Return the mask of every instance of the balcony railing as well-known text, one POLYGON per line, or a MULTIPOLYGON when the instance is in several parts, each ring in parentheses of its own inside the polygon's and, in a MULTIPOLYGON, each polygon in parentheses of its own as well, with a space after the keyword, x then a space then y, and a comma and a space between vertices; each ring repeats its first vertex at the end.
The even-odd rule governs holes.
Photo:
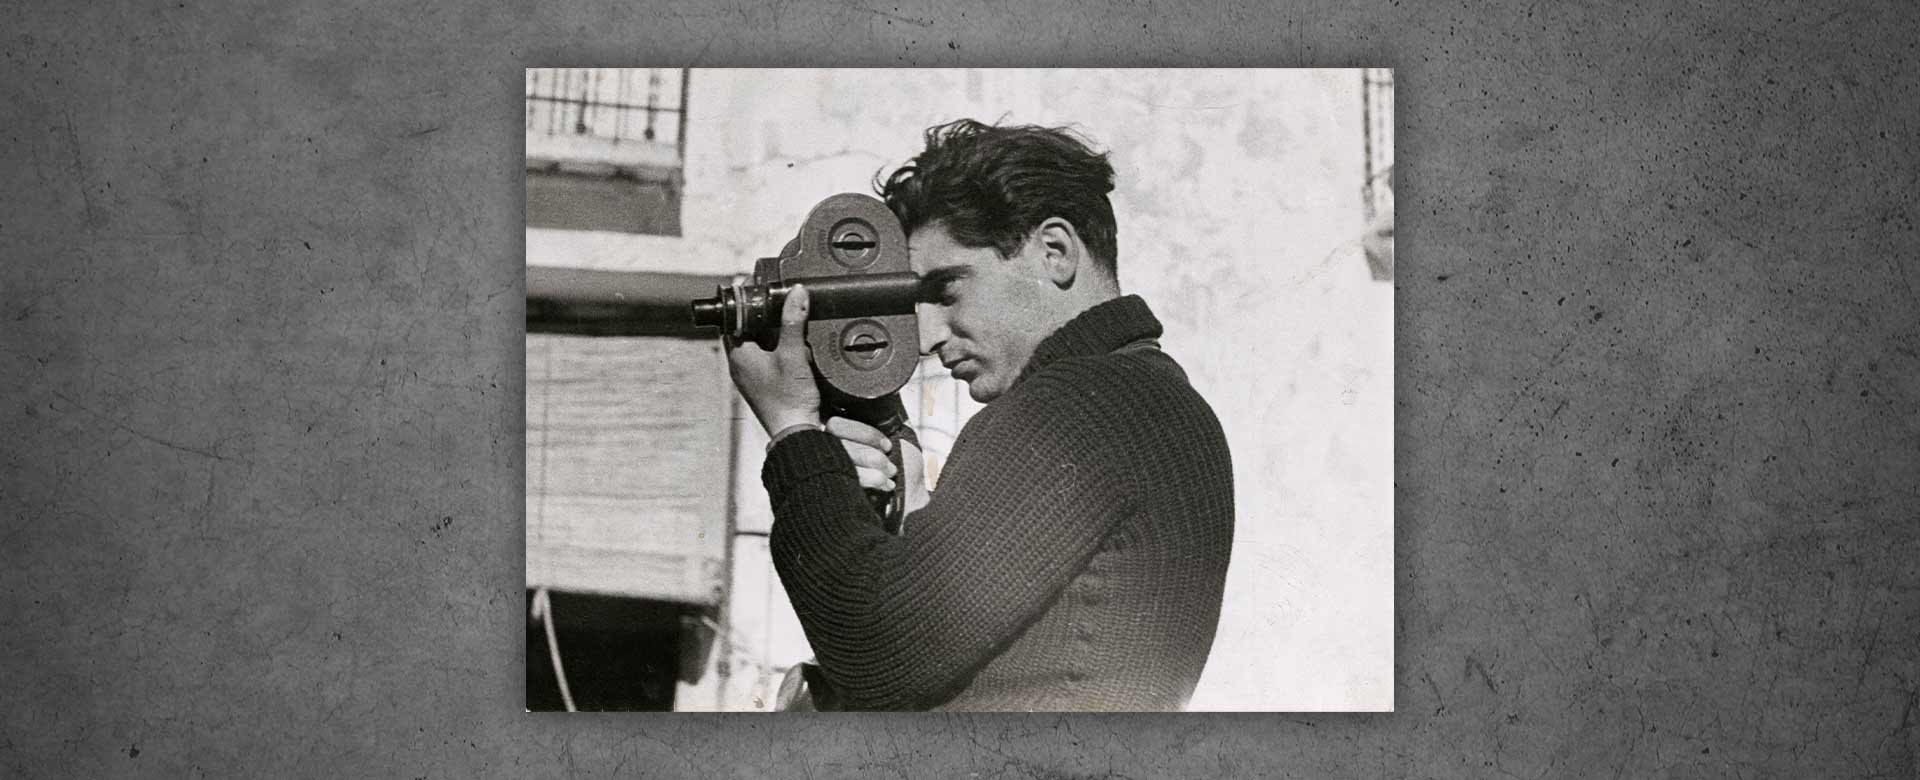
POLYGON ((526 224, 531 228, 600 231, 680 236, 680 194, 684 180, 689 75, 686 69, 534 68, 526 69, 526 224))
POLYGON ((526 70, 526 131, 528 167, 562 167, 568 170, 637 173, 636 168, 678 168, 685 152, 688 70, 682 69, 557 68, 531 68, 526 70))

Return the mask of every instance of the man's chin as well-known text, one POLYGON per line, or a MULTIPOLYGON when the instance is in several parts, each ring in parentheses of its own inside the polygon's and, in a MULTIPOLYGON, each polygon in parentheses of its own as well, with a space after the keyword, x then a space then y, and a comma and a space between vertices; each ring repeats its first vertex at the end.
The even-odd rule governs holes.
POLYGON ((968 395, 975 401, 981 403, 987 403, 998 397, 1002 393, 1001 389, 982 378, 966 380, 968 395))

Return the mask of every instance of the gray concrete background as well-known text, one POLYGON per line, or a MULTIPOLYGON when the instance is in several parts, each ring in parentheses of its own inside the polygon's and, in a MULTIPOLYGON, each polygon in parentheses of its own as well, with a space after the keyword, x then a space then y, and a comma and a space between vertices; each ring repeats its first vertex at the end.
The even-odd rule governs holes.
POLYGON ((1260 6, 1057 3, 963 11, 935 3, 423 4, 15 4, 0 12, 7 188, 0 196, 0 517, 0 691, 6 692, 0 775, 12 776, 1293 777, 1914 777, 1920 700, 1920 270, 1915 261, 1917 25, 1900 3, 1632 10, 1545 3, 1260 6), (527 64, 878 65, 1394 65, 1399 95, 1398 713, 1366 716, 533 716, 522 713, 519 70, 527 64))

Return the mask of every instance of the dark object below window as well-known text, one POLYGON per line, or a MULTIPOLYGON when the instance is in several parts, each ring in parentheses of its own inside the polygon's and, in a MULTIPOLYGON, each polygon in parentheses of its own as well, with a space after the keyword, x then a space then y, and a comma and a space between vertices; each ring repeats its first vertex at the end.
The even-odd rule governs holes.
POLYGON ((690 306, 693 299, 711 297, 719 286, 729 284, 732 277, 707 275, 652 272, 625 272, 539 266, 527 267, 526 329, 529 334, 537 333, 582 336, 660 336, 716 341, 716 331, 693 326, 690 306))

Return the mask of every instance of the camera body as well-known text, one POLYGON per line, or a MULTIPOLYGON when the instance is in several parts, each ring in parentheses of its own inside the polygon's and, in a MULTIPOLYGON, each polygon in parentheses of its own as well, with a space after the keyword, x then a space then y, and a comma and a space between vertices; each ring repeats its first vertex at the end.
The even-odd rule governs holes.
POLYGON ((694 325, 720 328, 724 336, 736 342, 753 342, 765 349, 774 349, 779 338, 781 310, 788 290, 797 283, 808 287, 811 303, 805 338, 823 388, 850 399, 874 400, 893 394, 909 380, 919 360, 918 324, 914 305, 923 299, 920 278, 911 269, 904 231, 891 211, 878 198, 854 193, 842 193, 825 199, 811 210, 797 234, 776 257, 758 259, 752 277, 718 289, 714 297, 691 302, 694 325))
MULTIPOLYGON (((690 303, 694 326, 721 328, 723 337, 735 344, 752 342, 769 351, 778 345, 785 296, 794 284, 804 284, 809 291, 810 305, 805 337, 823 402, 822 417, 841 416, 871 425, 895 443, 890 455, 897 469, 901 464, 901 441, 919 444, 897 392, 911 377, 919 361, 918 321, 914 306, 924 298, 921 280, 911 269, 904 230, 886 204, 870 196, 846 192, 826 199, 812 208, 795 238, 788 242, 778 257, 758 259, 752 277, 718 288, 715 296, 690 303)), ((892 491, 870 494, 888 532, 903 533, 905 484, 892 491)))

